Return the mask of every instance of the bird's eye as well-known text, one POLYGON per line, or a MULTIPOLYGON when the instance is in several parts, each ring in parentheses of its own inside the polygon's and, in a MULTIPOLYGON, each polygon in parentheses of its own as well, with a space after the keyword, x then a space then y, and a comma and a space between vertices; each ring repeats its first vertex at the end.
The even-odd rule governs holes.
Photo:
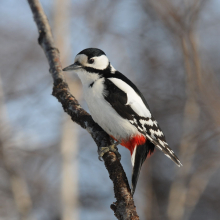
POLYGON ((87 62, 90 64, 94 63, 94 59, 91 59, 87 62))

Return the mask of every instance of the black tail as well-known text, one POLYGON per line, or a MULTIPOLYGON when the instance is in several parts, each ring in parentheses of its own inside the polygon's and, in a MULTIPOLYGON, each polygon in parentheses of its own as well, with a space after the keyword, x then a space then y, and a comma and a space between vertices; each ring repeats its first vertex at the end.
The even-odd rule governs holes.
POLYGON ((153 152, 155 146, 151 142, 147 140, 145 144, 143 145, 136 146, 136 148, 133 153, 132 156, 132 163, 133 167, 132 176, 132 195, 134 194, 136 187, 140 172, 142 165, 146 158, 148 154, 153 152))

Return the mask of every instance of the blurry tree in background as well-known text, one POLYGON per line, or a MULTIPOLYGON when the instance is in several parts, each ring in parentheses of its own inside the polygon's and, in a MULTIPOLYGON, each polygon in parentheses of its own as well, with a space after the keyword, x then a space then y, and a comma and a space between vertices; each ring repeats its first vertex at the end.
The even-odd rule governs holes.
MULTIPOLYGON (((97 47, 105 51, 114 67, 130 78, 142 91, 167 138, 168 143, 177 154, 183 164, 183 168, 178 168, 158 151, 145 162, 134 198, 136 203, 140 219, 153 220, 167 219, 172 220, 219 219, 220 213, 219 207, 220 201, 220 165, 219 136, 220 119, 219 115, 220 105, 219 77, 220 65, 220 46, 219 42, 220 30, 220 2, 216 0, 164 0, 114 1, 88 0, 82 1, 66 0, 67 10, 64 1, 40 0, 46 12, 63 59, 63 66, 69 65, 79 51, 88 47, 97 47)), ((72 207, 71 215, 75 213, 74 208, 78 209, 74 219, 114 219, 113 213, 109 208, 113 195, 112 185, 104 167, 97 159, 96 147, 87 133, 81 129, 77 132, 68 125, 68 119, 64 119, 61 107, 55 98, 51 96, 52 80, 48 72, 48 65, 41 49, 37 43, 38 34, 27 1, 2 0, 0 11, 0 43, 1 47, 0 72, 0 181, 0 218, 8 220, 15 219, 39 219, 50 220, 67 219, 72 207), (60 150, 60 145, 64 153, 67 145, 66 157, 60 150)), ((121 147, 122 160, 128 179, 131 175, 130 156, 128 151, 121 147)), ((77 79, 69 76, 67 80, 69 85, 73 82, 72 93, 79 99, 81 89, 77 79)), ((82 105, 86 108, 83 100, 82 105)))
MULTIPOLYGON (((77 124, 73 123, 70 117, 63 112, 63 119, 61 143, 62 164, 61 189, 62 219, 65 220, 73 219, 76 220, 78 219, 78 161, 77 157, 78 151, 78 128, 77 124)), ((61 56, 61 62, 64 63, 70 62, 70 5, 71 7, 70 0, 56 0, 54 10, 54 34, 56 38, 55 43, 60 52, 61 56)), ((78 85, 78 81, 71 80, 71 78, 68 78, 68 82, 69 87, 77 98, 79 99, 80 89, 78 85)))

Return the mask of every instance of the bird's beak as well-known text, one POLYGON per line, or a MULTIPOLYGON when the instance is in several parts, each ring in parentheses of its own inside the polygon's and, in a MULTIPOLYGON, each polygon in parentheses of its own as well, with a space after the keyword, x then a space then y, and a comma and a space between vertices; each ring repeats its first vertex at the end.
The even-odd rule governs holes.
POLYGON ((71 65, 64 68, 63 71, 71 71, 76 70, 82 68, 82 67, 79 62, 75 62, 75 63, 71 65))

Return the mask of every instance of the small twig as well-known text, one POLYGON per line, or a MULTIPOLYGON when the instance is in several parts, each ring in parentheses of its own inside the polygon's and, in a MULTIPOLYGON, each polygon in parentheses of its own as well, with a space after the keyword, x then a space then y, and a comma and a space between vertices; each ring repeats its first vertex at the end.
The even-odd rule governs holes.
MULTIPOLYGON (((62 74, 62 68, 59 55, 59 51, 55 47, 50 27, 47 18, 39 1, 37 0, 27 0, 30 6, 39 32, 39 37, 38 41, 41 46, 42 47, 47 58, 50 66, 50 72, 52 76, 54 81, 53 94, 58 100, 62 105, 65 112, 71 116, 72 120, 78 124, 89 132, 99 148, 104 147, 111 145, 113 141, 105 131, 94 122, 92 118, 79 104, 75 97, 71 94, 62 74)), ((137 214, 133 199, 131 195, 131 191, 128 183, 127 178, 122 166, 115 153, 111 152, 106 152, 103 158, 111 179, 113 181, 114 187, 115 196, 117 201, 111 206, 114 212, 116 217, 121 220, 138 220, 139 218, 137 214)))

